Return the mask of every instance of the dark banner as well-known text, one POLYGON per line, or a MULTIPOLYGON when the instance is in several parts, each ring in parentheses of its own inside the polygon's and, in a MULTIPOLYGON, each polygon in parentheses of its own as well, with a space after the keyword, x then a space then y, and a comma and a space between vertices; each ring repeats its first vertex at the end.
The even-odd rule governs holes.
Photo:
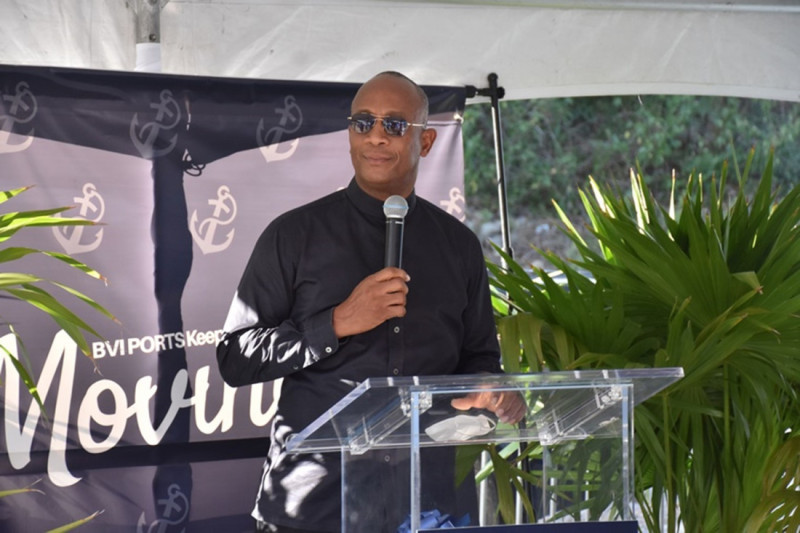
MULTIPOLYGON (((259 233, 278 214, 347 185, 352 176, 345 120, 357 85, 229 79, 0 66, 0 189, 35 187, 0 206, 0 213, 72 206, 66 214, 99 222, 97 226, 27 229, 1 244, 65 252, 95 268, 109 281, 105 285, 44 256, 31 256, 3 265, 4 270, 32 273, 70 285, 99 302, 119 319, 119 325, 105 319, 68 295, 52 290, 100 332, 102 339, 90 339, 95 364, 82 355, 72 340, 39 310, 13 299, 0 299, 0 343, 24 361, 26 353, 46 410, 42 413, 3 354, 0 360, 4 420, 0 436, 0 491, 33 486, 41 491, 0 498, 0 531, 44 531, 100 510, 104 512, 80 531, 245 531, 252 527, 248 517, 256 493, 278 382, 234 389, 224 385, 216 370, 215 347, 239 277, 259 233), (25 349, 9 331, 8 322, 19 334, 25 349)), ((425 87, 431 101, 431 124, 439 133, 432 153, 422 160, 417 192, 463 220, 463 161, 460 120, 466 95, 463 88, 425 87)))

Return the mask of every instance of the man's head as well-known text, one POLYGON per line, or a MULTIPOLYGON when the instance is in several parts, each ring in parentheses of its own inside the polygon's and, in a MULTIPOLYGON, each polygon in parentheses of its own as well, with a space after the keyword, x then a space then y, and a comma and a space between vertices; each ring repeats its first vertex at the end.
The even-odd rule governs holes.
POLYGON ((358 91, 351 105, 351 117, 364 118, 358 125, 351 124, 349 131, 350 152, 356 180, 362 189, 373 197, 383 200, 395 193, 405 197, 411 193, 415 185, 420 157, 426 157, 436 139, 436 130, 425 128, 428 112, 428 101, 424 91, 410 79, 397 72, 382 72, 366 82, 358 91), (409 123, 402 135, 398 135, 402 130, 402 122, 390 122, 389 118, 409 123))

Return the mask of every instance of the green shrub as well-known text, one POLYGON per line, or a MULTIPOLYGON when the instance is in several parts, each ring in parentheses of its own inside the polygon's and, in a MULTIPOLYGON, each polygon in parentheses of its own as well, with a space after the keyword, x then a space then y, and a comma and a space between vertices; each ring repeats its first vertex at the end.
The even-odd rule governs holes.
POLYGON ((692 174, 676 204, 658 204, 641 175, 632 175, 630 194, 620 195, 594 181, 580 195, 593 240, 584 239, 561 208, 564 230, 577 246, 581 258, 571 262, 544 251, 539 251, 567 280, 561 285, 543 268, 529 272, 505 255, 505 266, 490 264, 505 367, 517 371, 567 370, 587 368, 683 367, 686 378, 636 408, 636 490, 649 530, 677 531, 681 523, 687 532, 796 531, 800 528, 799 455, 800 451, 800 249, 800 186, 793 187, 779 202, 773 191, 772 153, 748 201, 748 175, 755 155, 751 150, 734 195, 729 198, 727 166, 709 183, 692 174))
MULTIPOLYGON (((730 145, 755 147, 764 158, 771 147, 775 150, 775 164, 783 173, 774 177, 775 185, 785 189, 796 183, 800 177, 800 108, 799 103, 726 97, 663 95, 643 95, 504 101, 500 104, 503 126, 508 202, 511 215, 543 216, 553 199, 569 214, 581 211, 578 190, 584 187, 587 175, 600 176, 611 186, 625 189, 629 162, 640 161, 644 182, 660 202, 668 201, 672 183, 670 177, 673 169, 679 177, 708 169, 720 168, 730 145)), ((489 104, 467 105, 464 118, 465 170, 465 190, 471 209, 494 213, 496 209, 495 160, 489 104)))

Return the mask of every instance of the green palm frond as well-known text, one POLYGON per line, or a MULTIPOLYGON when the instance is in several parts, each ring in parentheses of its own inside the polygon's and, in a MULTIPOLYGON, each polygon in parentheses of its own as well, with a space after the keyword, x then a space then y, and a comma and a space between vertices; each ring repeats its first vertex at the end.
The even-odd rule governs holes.
MULTIPOLYGON (((87 334, 99 337, 98 333, 85 321, 58 298, 43 288, 43 284, 60 290, 105 317, 117 321, 110 312, 85 294, 60 282, 39 277, 34 274, 0 271, 0 292, 12 298, 29 304, 48 315, 72 338, 83 353, 91 359, 91 351, 86 338, 87 334)), ((11 212, 0 214, 0 243, 5 243, 21 230, 44 227, 93 225, 93 222, 78 218, 70 218, 59 216, 70 207, 52 209, 11 212)), ((96 270, 66 254, 25 247, 6 246, 0 249, 0 263, 7 264, 31 255, 38 254, 51 258, 95 279, 106 281, 96 270)), ((5 357, 15 369, 32 397, 37 403, 47 421, 47 413, 30 370, 31 366, 23 340, 11 324, 6 322, 5 326, 17 339, 17 345, 23 354, 22 358, 0 344, 0 357, 5 357)), ((70 531, 91 521, 103 511, 99 511, 51 531, 54 533, 70 531)), ((28 191, 30 186, 0 192, 0 204, 28 191)), ((0 497, 13 496, 21 493, 42 492, 30 486, 22 489, 0 492, 0 497)), ((4 318, 0 316, 0 325, 4 318)))
MULTIPOLYGON (((0 273, 0 293, 17 300, 30 304, 49 316, 73 339, 84 354, 91 358, 91 351, 85 335, 100 336, 93 328, 59 298, 47 290, 43 286, 53 287, 88 306, 92 310, 111 320, 117 321, 110 312, 85 294, 57 281, 43 278, 33 274, 4 271, 0 273)), ((81 218, 63 217, 59 215, 71 207, 0 213, 0 243, 5 243, 21 230, 45 227, 91 225, 95 223, 81 218)), ((107 281, 96 270, 64 253, 31 248, 6 245, 0 249, 0 263, 7 264, 31 255, 42 255, 63 263, 71 268, 98 280, 107 281)), ((41 401, 34 385, 34 380, 29 371, 28 366, 4 349, 2 355, 9 358, 35 400, 41 405, 41 401)), ((0 205, 27 191, 30 186, 0 192, 0 205)), ((0 316, 0 322, 13 332, 11 325, 0 316)))
POLYGON ((48 531, 47 533, 66 533, 67 531, 71 531, 93 520, 105 511, 100 510, 93 513, 83 518, 70 523, 48 531))
POLYGON ((751 150, 742 170, 735 166, 738 189, 729 185, 727 164, 712 180, 690 175, 684 192, 666 207, 657 204, 640 175, 632 171, 630 195, 622 195, 590 179, 588 192, 579 193, 589 222, 587 239, 559 208, 565 231, 578 249, 579 258, 571 261, 540 252, 566 282, 558 283, 543 269, 526 270, 501 253, 503 266, 489 265, 504 361, 511 371, 528 371, 665 366, 682 366, 686 377, 636 409, 636 488, 649 529, 672 531, 743 531, 746 522, 753 532, 800 515, 800 507, 789 498, 776 519, 764 502, 786 490, 797 490, 799 476, 794 476, 791 487, 777 486, 765 492, 751 480, 760 479, 785 455, 768 456, 783 447, 800 425, 797 392, 800 387, 800 241, 800 186, 779 198, 772 189, 772 154, 769 158, 751 199, 744 194, 754 155, 751 150))

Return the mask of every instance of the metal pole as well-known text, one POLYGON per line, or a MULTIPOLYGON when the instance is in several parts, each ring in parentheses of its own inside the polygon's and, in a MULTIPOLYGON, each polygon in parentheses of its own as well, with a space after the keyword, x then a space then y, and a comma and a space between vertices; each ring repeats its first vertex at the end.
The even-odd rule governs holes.
POLYGON ((498 75, 492 72, 488 77, 491 102, 494 137, 499 213, 501 222, 502 242, 502 248, 509 256, 513 258, 513 251, 510 244, 510 230, 508 218, 507 196, 506 192, 502 124, 499 102, 504 96, 504 89, 498 86, 498 75))
POLYGON ((162 5, 161 0, 136 0, 134 9, 135 15, 136 59, 135 70, 145 72, 161 72, 161 57, 160 12, 162 5))
POLYGON ((477 95, 489 97, 491 104, 494 140, 496 169, 496 181, 498 197, 498 204, 501 227, 501 249, 513 259, 513 253, 510 243, 510 230, 508 216, 507 197, 505 181, 505 174, 503 144, 502 123, 499 102, 505 95, 504 89, 498 86, 498 75, 492 72, 488 77, 489 87, 485 89, 477 89, 472 86, 467 86, 467 97, 473 97, 477 95))

